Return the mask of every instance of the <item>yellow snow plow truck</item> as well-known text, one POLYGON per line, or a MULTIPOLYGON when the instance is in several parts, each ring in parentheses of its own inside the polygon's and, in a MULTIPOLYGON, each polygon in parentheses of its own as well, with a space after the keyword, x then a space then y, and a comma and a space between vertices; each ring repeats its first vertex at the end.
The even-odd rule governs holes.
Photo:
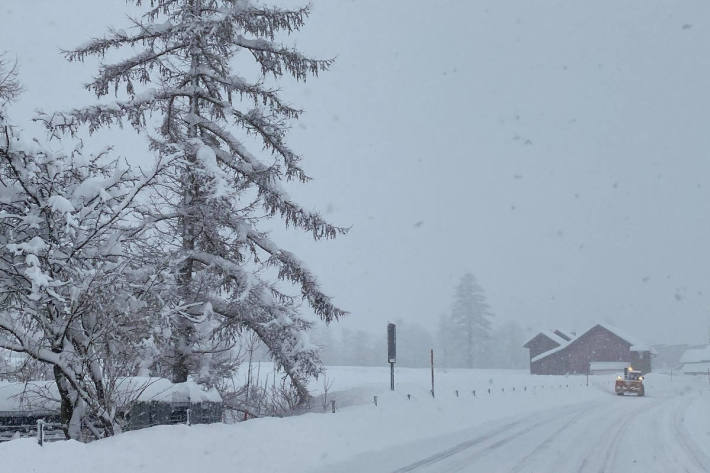
POLYGON ((621 396, 628 392, 637 394, 637 396, 645 396, 645 391, 643 381, 644 380, 641 371, 633 370, 632 366, 624 369, 624 375, 616 377, 615 390, 616 394, 621 396))

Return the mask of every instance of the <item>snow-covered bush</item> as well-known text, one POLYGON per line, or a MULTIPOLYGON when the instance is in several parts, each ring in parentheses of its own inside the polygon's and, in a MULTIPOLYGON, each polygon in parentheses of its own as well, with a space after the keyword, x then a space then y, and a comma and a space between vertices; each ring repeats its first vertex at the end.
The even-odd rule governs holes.
POLYGON ((142 227, 135 207, 137 194, 150 183, 154 176, 136 176, 125 163, 112 157, 108 151, 87 157, 79 146, 68 154, 52 151, 36 140, 28 141, 3 117, 0 131, 0 348, 24 353, 35 360, 51 365, 61 398, 62 415, 68 437, 80 439, 82 429, 98 437, 112 434, 119 430, 111 395, 112 380, 125 372, 134 370, 139 350, 147 344, 151 334, 150 297, 145 297, 149 273, 133 255, 126 253, 130 240, 137 237, 142 227))

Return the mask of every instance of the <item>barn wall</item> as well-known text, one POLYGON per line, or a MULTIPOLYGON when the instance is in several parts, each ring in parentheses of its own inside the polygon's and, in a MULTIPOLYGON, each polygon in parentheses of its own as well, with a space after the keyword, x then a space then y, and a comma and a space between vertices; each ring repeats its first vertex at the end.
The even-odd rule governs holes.
POLYGON ((546 357, 531 363, 531 374, 546 375, 562 375, 569 372, 569 356, 568 349, 566 348, 546 357))
POLYGON ((553 341, 546 336, 542 335, 538 335, 525 346, 529 348, 530 359, 531 359, 540 354, 559 346, 559 344, 553 341))
POLYGON ((588 366, 590 361, 611 362, 615 361, 630 363, 630 344, 626 342, 614 334, 602 327, 596 326, 575 340, 570 346, 570 373, 583 374, 587 372, 588 366))

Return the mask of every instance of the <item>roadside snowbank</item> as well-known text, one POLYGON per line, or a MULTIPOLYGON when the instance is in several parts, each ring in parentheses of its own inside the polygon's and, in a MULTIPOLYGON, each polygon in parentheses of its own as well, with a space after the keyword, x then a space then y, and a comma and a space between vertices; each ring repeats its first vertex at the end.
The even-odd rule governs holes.
MULTIPOLYGON (((368 404, 339 408, 336 413, 313 413, 287 418, 263 418, 237 424, 159 426, 87 444, 72 442, 58 442, 39 447, 33 439, 22 439, 0 444, 0 455, 3 459, 3 471, 70 473, 94 471, 105 473, 143 472, 158 473, 177 473, 201 471, 239 471, 261 473, 323 471, 330 464, 335 464, 367 453, 453 433, 488 423, 586 403, 591 405, 618 401, 612 392, 613 376, 592 377, 590 387, 585 387, 585 377, 538 377, 515 372, 497 372, 457 370, 437 374, 441 390, 435 400, 429 395, 426 369, 400 371, 401 389, 391 393, 383 382, 375 392, 370 381, 380 378, 381 370, 364 368, 332 369, 332 378, 339 377, 341 390, 332 394, 337 397, 356 392, 352 399, 370 399, 368 404), (489 396, 486 391, 474 398, 470 389, 480 385, 496 387, 489 396), (377 408, 371 401, 375 393, 379 396, 377 408), (458 399, 453 391, 454 386, 460 390, 458 399)), ((672 383, 666 375, 649 375, 649 396, 673 396, 693 390, 701 390, 708 397, 706 380, 675 377, 672 383)), ((702 435, 707 435, 708 423, 698 416, 707 414, 707 405, 700 403, 688 410, 691 419, 688 428, 702 435)))
POLYGON ((368 383, 381 375, 378 369, 348 368, 333 371, 334 380, 337 373, 343 390, 333 394, 337 397, 356 392, 352 402, 378 395, 378 406, 367 404, 338 409, 336 413, 314 413, 288 418, 263 418, 232 425, 161 426, 123 434, 116 437, 88 444, 73 442, 58 442, 39 447, 33 439, 21 439, 0 445, 0 453, 7 471, 70 473, 81 471, 175 473, 201 471, 207 466, 216 471, 229 468, 252 472, 304 472, 371 451, 444 434, 489 421, 534 412, 538 410, 589 401, 609 394, 593 387, 583 387, 583 378, 556 378, 556 389, 549 378, 547 388, 537 388, 543 379, 519 373, 494 372, 459 370, 439 374, 441 393, 433 400, 427 386, 427 370, 401 370, 402 383, 406 388, 390 393, 384 383, 368 383), (495 386, 490 396, 485 392, 474 399, 471 391, 464 392, 474 385, 495 386), (461 390, 459 399, 453 391, 454 385, 461 390), (529 390, 520 390, 526 382, 529 390), (378 386, 376 391, 367 387, 378 386))

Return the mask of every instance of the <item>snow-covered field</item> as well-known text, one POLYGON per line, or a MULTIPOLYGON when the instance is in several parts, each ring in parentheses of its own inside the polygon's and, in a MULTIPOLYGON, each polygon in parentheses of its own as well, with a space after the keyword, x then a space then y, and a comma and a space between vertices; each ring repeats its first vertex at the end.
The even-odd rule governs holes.
POLYGON ((549 472, 623 471, 628 472, 710 471, 710 386, 708 379, 650 374, 647 379, 647 398, 617 397, 612 392, 614 376, 594 376, 586 388, 584 377, 539 377, 516 371, 462 370, 436 371, 436 399, 429 394, 429 372, 425 369, 398 369, 398 390, 389 393, 389 371, 385 368, 332 367, 328 375, 333 382, 328 397, 336 400, 337 412, 313 413, 283 419, 263 418, 233 425, 163 426, 128 433, 94 443, 58 442, 39 447, 33 439, 20 439, 0 445, 4 471, 39 472, 176 472, 212 471, 333 473, 340 472, 549 472), (378 407, 372 403, 372 396, 378 395, 378 407))

